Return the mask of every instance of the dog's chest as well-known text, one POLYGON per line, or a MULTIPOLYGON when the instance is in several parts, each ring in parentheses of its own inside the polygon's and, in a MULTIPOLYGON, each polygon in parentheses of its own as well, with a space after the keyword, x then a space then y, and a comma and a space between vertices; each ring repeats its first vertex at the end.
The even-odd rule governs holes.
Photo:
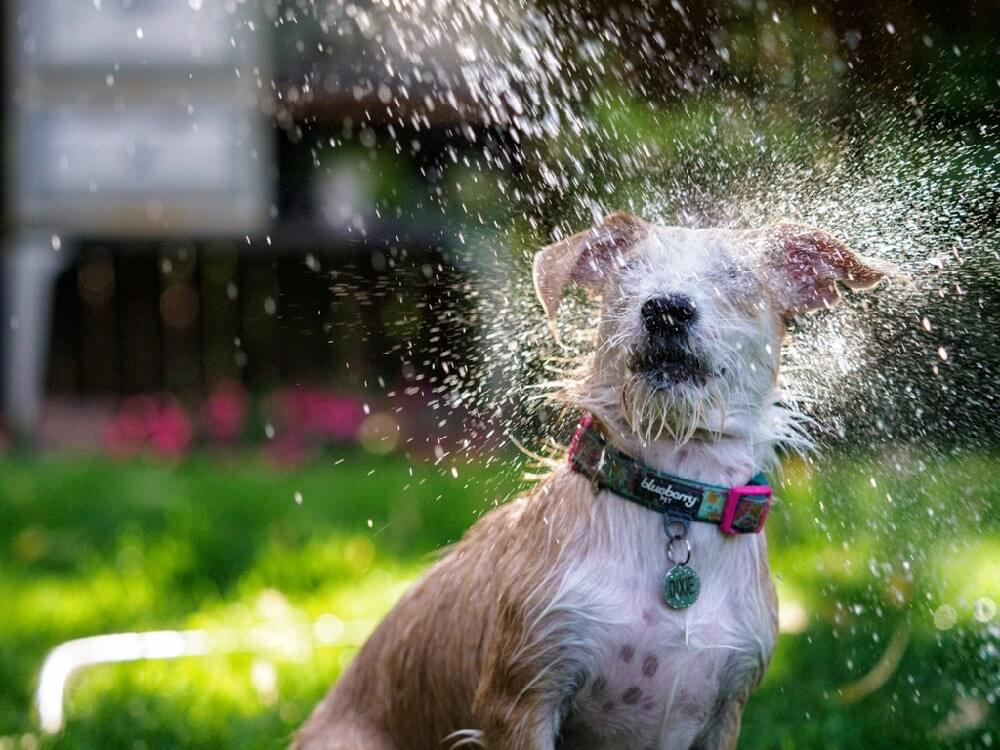
MULTIPOLYGON (((704 726, 717 702, 722 688, 722 674, 727 654, 722 643, 715 649, 692 649, 683 645, 678 629, 658 623, 654 614, 652 623, 640 622, 608 632, 606 640, 598 646, 600 653, 594 663, 594 672, 585 681, 574 697, 564 726, 562 747, 583 750, 590 748, 662 748, 680 746, 666 741, 671 732, 693 736, 704 726)), ((639 615, 650 617, 648 610, 639 615)))
POLYGON ((569 607, 580 619, 582 676, 579 687, 569 704, 560 748, 686 748, 711 720, 720 700, 756 680, 774 645, 768 596, 758 596, 751 590, 763 586, 754 564, 756 556, 745 543, 742 555, 734 548, 712 555, 713 540, 700 530, 695 533, 695 561, 701 562, 702 591, 697 602, 685 611, 668 608, 661 593, 663 578, 668 569, 664 541, 653 535, 645 549, 613 559, 586 558, 571 577, 578 581, 592 576, 598 587, 580 586, 575 597, 568 588, 569 607), (729 565, 743 557, 741 566, 726 572, 714 566, 729 565))

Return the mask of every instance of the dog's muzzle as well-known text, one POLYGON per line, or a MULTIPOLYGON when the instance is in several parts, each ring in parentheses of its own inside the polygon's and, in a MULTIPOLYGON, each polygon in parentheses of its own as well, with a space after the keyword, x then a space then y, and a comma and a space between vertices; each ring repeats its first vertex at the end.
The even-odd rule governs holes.
POLYGON ((632 371, 643 375, 654 388, 665 388, 681 382, 704 382, 709 373, 700 358, 691 350, 689 345, 690 333, 698 318, 698 312, 693 300, 685 295, 674 294, 649 298, 643 305, 640 312, 645 334, 644 343, 632 353, 629 366, 632 371))
POLYGON ((679 347, 646 347, 634 353, 629 366, 632 371, 645 377, 651 386, 658 388, 667 388, 676 384, 688 382, 703 385, 711 373, 710 369, 694 354, 685 348, 679 347))

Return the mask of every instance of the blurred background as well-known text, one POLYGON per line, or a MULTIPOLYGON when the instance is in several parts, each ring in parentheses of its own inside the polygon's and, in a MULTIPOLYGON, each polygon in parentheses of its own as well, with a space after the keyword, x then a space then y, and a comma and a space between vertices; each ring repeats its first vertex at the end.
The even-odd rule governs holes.
MULTIPOLYGON (((768 533, 782 604, 781 639, 771 672, 747 710, 741 748, 989 747, 1000 740, 1000 523, 1000 416, 995 385, 1000 374, 1000 7, 995 3, 771 1, 245 0, 7 0, 2 7, 4 180, 0 189, 0 385, 0 747, 283 747, 382 615, 442 545, 456 541, 480 514, 525 488, 531 453, 566 441, 576 415, 557 413, 540 398, 555 349, 529 290, 528 259, 536 248, 623 207, 667 224, 755 226, 781 217, 824 226, 863 252, 899 263, 914 280, 800 325, 785 364, 789 387, 816 421, 817 456, 788 458, 768 533)), ((585 351, 592 310, 582 297, 569 303, 564 335, 570 350, 585 351)))

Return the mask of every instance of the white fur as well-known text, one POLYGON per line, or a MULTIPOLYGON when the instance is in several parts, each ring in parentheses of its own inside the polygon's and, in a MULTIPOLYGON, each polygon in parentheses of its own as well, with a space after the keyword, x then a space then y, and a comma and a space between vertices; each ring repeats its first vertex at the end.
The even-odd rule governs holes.
POLYGON ((579 663, 578 672, 606 680, 606 689, 592 698, 585 683, 573 701, 573 713, 591 736, 592 746, 580 738, 573 747, 628 748, 639 747, 686 748, 705 726, 722 690, 735 688, 722 684, 722 668, 734 653, 746 657, 745 680, 757 679, 774 648, 776 635, 761 571, 767 560, 763 536, 724 539, 714 527, 696 524, 689 533, 695 552, 691 564, 701 577, 702 587, 698 601, 687 610, 669 610, 662 601, 662 578, 668 569, 663 528, 655 514, 602 491, 593 504, 600 523, 610 531, 606 542, 579 559, 564 575, 557 597, 547 606, 547 614, 562 613, 561 622, 540 627, 539 636, 552 628, 577 635, 569 645, 579 663), (652 655, 658 659, 658 670, 651 678, 642 674, 643 663, 652 655), (642 697, 630 706, 623 701, 628 690, 640 686, 642 697), (622 648, 634 650, 629 664, 622 659, 622 648), (610 713, 603 710, 604 700, 616 702, 610 713))

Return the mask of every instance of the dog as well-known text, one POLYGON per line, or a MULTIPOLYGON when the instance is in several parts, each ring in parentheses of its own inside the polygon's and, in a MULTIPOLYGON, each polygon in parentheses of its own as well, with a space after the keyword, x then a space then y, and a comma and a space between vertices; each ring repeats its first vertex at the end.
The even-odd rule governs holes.
POLYGON ((294 739, 298 750, 425 750, 476 745, 493 750, 734 748, 746 700, 765 672, 778 637, 777 599, 769 571, 763 525, 770 489, 757 473, 777 469, 779 447, 803 447, 806 421, 782 394, 779 384, 781 349, 790 321, 838 302, 840 284, 853 289, 872 288, 891 271, 856 254, 824 230, 786 223, 751 231, 663 227, 626 213, 615 213, 594 227, 544 248, 534 257, 533 272, 537 295, 553 330, 563 293, 573 285, 602 300, 594 350, 560 389, 559 398, 585 416, 569 448, 570 459, 543 478, 527 495, 488 513, 401 600, 382 622, 294 739))

